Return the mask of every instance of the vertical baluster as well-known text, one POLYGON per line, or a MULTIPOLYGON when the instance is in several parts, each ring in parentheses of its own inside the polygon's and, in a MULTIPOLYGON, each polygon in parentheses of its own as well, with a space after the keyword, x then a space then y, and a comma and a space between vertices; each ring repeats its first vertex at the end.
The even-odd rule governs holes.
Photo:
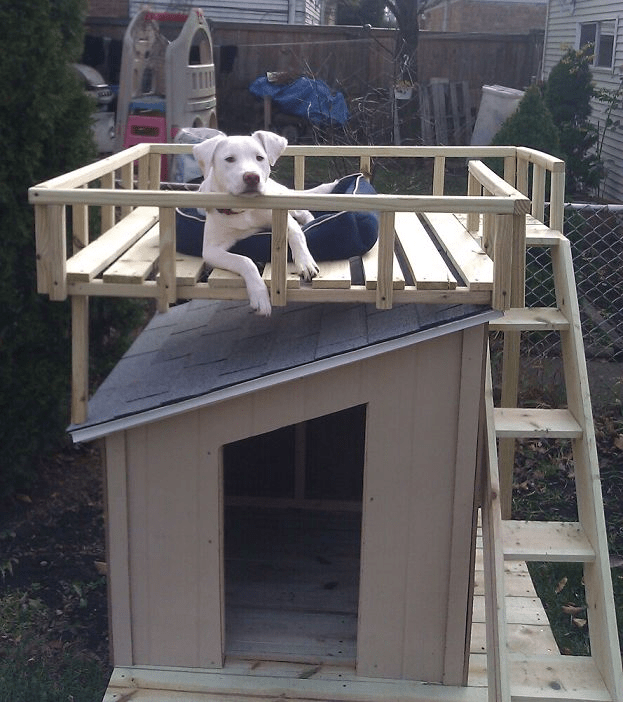
POLYGON ((393 270, 395 227, 395 212, 380 212, 379 233, 378 266, 378 276, 376 300, 376 305, 378 309, 391 309, 393 302, 393 270))

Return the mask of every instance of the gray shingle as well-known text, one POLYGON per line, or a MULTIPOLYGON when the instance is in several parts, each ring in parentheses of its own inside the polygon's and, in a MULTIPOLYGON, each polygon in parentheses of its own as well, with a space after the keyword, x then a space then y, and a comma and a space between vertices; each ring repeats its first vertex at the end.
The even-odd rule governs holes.
POLYGON ((248 302, 194 301, 171 308, 166 314, 157 314, 101 386, 89 403, 89 418, 81 427, 98 425, 122 417, 200 397, 248 381, 263 378, 356 350, 369 348, 450 321, 474 317, 479 324, 479 315, 490 308, 473 305, 398 305, 390 310, 378 311, 373 304, 306 304, 294 303, 282 308, 274 308, 270 318, 259 317, 249 312, 248 302))

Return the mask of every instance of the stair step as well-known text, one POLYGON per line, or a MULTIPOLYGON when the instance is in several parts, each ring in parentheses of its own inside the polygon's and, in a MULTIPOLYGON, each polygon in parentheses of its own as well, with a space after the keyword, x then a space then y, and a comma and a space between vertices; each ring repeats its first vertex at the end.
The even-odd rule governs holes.
POLYGON ((569 410, 561 409, 498 408, 494 408, 494 423, 497 437, 502 438, 580 438, 583 433, 582 428, 569 410))
POLYGON ((512 520, 502 520, 502 533, 503 551, 505 560, 561 562, 591 562, 595 560, 595 554, 580 524, 576 522, 543 522, 512 520))
POLYGON ((569 322, 560 310, 556 308, 551 308, 543 307, 541 308, 512 308, 504 312, 504 316, 491 322, 490 325, 491 330, 498 331, 535 331, 564 330, 569 328, 569 322))

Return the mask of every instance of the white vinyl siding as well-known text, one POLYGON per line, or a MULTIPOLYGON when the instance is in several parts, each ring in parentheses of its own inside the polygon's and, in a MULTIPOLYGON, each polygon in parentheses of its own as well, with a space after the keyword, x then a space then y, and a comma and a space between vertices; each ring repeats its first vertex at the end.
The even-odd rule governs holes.
MULTIPOLYGON (((596 87, 614 91, 619 88, 623 74, 623 55, 622 24, 619 20, 623 13, 623 0, 578 0, 574 3, 550 0, 547 19, 543 63, 543 79, 546 79, 554 65, 559 61, 567 50, 580 48, 582 37, 586 37, 591 24, 596 30, 597 38, 601 38, 601 53, 597 45, 598 57, 592 69, 593 79, 596 87), (610 31, 613 37, 611 44, 603 41, 610 31), (610 62, 606 59, 610 52, 610 62)), ((602 159, 606 168, 606 175, 601 195, 612 202, 623 202, 623 129, 617 127, 608 129, 603 142, 602 159)), ((606 118, 604 106, 594 100, 592 120, 597 126, 602 127, 606 118)), ((617 109, 611 115, 612 121, 623 123, 623 109, 617 109)))
MULTIPOLYGON (((150 0, 149 5, 153 11, 166 12, 179 12, 192 7, 198 7, 202 9, 208 21, 267 23, 288 24, 293 12, 294 24, 307 24, 315 25, 320 24, 325 0, 261 0, 252 2, 245 0, 202 1, 183 3, 174 3, 169 0, 150 0), (291 9, 291 2, 296 3, 291 9)), ((129 13, 132 18, 145 4, 144 0, 130 0, 129 13)))

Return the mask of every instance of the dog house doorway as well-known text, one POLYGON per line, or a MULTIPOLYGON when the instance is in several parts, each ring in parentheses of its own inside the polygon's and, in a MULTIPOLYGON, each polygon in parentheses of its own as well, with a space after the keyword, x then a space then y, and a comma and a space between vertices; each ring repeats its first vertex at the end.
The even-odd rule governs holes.
POLYGON ((226 445, 222 452, 225 494, 225 650, 227 655, 254 659, 311 662, 332 661, 355 665, 361 538, 361 513, 365 456, 366 405, 361 405, 226 445))

